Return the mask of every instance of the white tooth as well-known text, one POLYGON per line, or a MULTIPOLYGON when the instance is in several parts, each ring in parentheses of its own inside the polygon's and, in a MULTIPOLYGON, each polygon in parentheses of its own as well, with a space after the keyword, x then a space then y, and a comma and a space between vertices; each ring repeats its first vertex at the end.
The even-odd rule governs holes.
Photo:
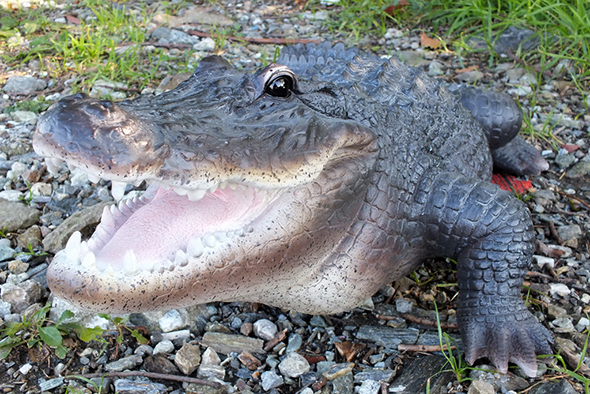
POLYGON ((82 241, 81 244, 80 248, 80 252, 81 256, 85 256, 90 250, 87 241, 82 241))
POLYGON ((153 260, 149 260, 144 262, 141 264, 141 270, 149 272, 152 272, 154 268, 154 262, 153 260))
POLYGON ((200 189, 195 189, 188 192, 188 194, 189 200, 193 201, 197 201, 203 198, 207 191, 208 190, 200 189))
POLYGON ((111 213, 111 209, 107 206, 104 207, 101 219, 101 225, 108 227, 114 227, 116 226, 116 222, 112 212, 111 213))
POLYGON ((236 235, 234 231, 227 231, 226 233, 226 237, 229 239, 233 239, 236 235))
POLYGON ((174 271, 175 266, 173 262, 169 260, 166 260, 163 264, 165 270, 170 271, 174 271))
POLYGON ((165 267, 160 263, 159 262, 154 264, 154 272, 161 273, 163 273, 165 271, 165 267))
POLYGON ((183 251, 181 250, 179 250, 176 252, 174 264, 178 266, 184 267, 185 266, 188 264, 188 258, 187 254, 183 251))
POLYGON ((93 183, 98 183, 101 179, 100 177, 92 174, 87 174, 89 180, 93 183))
POLYGON ((130 215, 132 212, 126 202, 126 200, 120 200, 118 204, 118 209, 123 213, 127 215, 130 215))
POLYGON ((68 168, 69 168, 70 172, 73 172, 77 167, 77 166, 71 163, 68 162, 66 163, 68 168))
POLYGON ((117 206, 118 205, 113 205, 109 207, 115 221, 117 221, 125 216, 119 209, 117 206))
POLYGON ((107 264, 107 266, 103 271, 103 275, 110 276, 115 276, 115 271, 111 264, 107 264))
POLYGON ((96 258, 94 253, 92 252, 88 252, 84 257, 82 261, 82 266, 88 269, 95 268, 96 266, 96 258))
POLYGON ((186 195, 189 191, 188 189, 178 186, 174 186, 173 189, 177 194, 182 195, 186 195))
POLYGON ((190 240, 188 244, 187 251, 189 257, 194 258, 200 257, 203 253, 204 252, 203 245, 201 238, 195 236, 190 239, 190 240))
POLYGON ((125 189, 128 183, 116 181, 112 181, 111 189, 111 193, 113 197, 116 201, 120 201, 124 195, 125 193, 125 189))
POLYGON ((213 234, 217 241, 219 242, 223 242, 227 240, 228 238, 226 234, 226 232, 216 232, 213 234))
POLYGON ((129 249, 125 254, 124 259, 123 269, 126 274, 133 274, 137 272, 139 268, 138 265, 136 256, 133 250, 129 249))
POLYGON ((237 186, 238 185, 234 183, 230 183, 227 185, 231 188, 229 189, 236 190, 237 186))
POLYGON ((81 234, 78 230, 71 235, 71 236, 67 242, 65 250, 66 250, 66 253, 69 258, 74 258, 78 259, 80 254, 81 246, 81 234))
POLYGON ((244 236, 244 230, 242 229, 237 229, 239 230, 235 230, 234 232, 236 236, 240 237, 244 236))
POLYGON ((228 185, 228 182, 227 181, 223 181, 225 182, 221 182, 219 185, 220 190, 221 189, 225 189, 228 185))
POLYGON ((248 226, 245 230, 246 233, 252 233, 254 230, 252 226, 248 226))
POLYGON ((143 181, 144 180, 137 180, 131 183, 136 187, 140 186, 143 181))
POLYGON ((217 190, 218 186, 217 184, 212 187, 207 190, 211 193, 213 193, 217 190))
POLYGON ((47 168, 50 173, 54 175, 58 173, 61 163, 63 163, 63 160, 55 158, 46 158, 45 161, 47 168))
POLYGON ((203 244, 208 247, 213 248, 216 244, 217 241, 216 240, 215 236, 212 234, 206 234, 203 238, 203 244))

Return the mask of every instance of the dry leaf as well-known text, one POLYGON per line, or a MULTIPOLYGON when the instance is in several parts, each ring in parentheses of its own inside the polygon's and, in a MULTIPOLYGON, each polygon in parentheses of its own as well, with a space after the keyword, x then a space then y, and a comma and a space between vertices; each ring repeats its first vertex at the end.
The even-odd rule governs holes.
POLYGON ((74 25, 79 25, 81 24, 81 20, 78 18, 74 16, 70 15, 66 15, 65 17, 67 22, 74 25))
POLYGON ((423 32, 422 31, 420 38, 421 42, 421 46, 426 48, 437 49, 441 47, 442 43, 439 39, 435 38, 431 38, 423 32))
POLYGON ((396 4, 386 7, 384 11, 388 14, 392 16, 394 12, 403 8, 409 5, 409 2, 405 0, 400 0, 395 2, 396 4))
POLYGON ((345 342, 335 342, 335 346, 341 356, 345 358, 349 362, 355 359, 358 353, 359 353, 367 346, 363 343, 354 343, 347 341, 345 342))
POLYGON ((477 70, 477 66, 471 66, 463 69, 459 69, 455 71, 458 73, 463 73, 472 71, 477 70))

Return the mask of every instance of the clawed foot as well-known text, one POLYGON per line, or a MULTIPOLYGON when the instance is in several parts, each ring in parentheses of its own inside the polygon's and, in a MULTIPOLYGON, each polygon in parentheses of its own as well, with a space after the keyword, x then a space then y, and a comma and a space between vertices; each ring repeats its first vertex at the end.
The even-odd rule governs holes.
POLYGON ((497 149, 492 151, 492 155, 495 167, 501 170, 518 175, 538 175, 549 168, 547 161, 541 156, 540 152, 521 138, 517 136, 507 144, 497 149))
POLYGON ((466 361, 471 365, 479 358, 486 357, 494 364, 499 372, 506 373, 508 369, 508 363, 512 362, 518 365, 527 376, 535 377, 537 373, 537 367, 536 354, 551 354, 553 341, 552 334, 534 318, 528 311, 529 317, 523 320, 501 319, 505 321, 489 318, 493 316, 479 316, 474 319, 467 318, 462 324, 461 330, 464 343, 466 361), (483 317, 487 321, 480 321, 483 317), (491 323, 487 320, 496 320, 491 323))

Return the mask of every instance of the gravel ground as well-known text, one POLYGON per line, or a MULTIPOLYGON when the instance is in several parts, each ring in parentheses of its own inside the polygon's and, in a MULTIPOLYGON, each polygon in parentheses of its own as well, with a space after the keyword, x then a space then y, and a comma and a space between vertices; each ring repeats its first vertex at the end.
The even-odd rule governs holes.
MULTIPOLYGON (((441 372, 446 359, 428 347, 439 343, 436 328, 427 324, 436 322, 435 301, 443 319, 451 324, 447 332, 461 347, 457 332, 453 330, 456 286, 443 286, 455 282, 452 263, 442 260, 428 262, 412 276, 386 287, 354 312, 331 316, 308 316, 258 304, 220 303, 169 312, 131 315, 128 327, 139 326, 151 341, 143 346, 125 330, 121 344, 107 320, 75 310, 78 322, 105 327, 105 343, 65 339, 70 352, 62 360, 46 347, 28 349, 22 345, 0 362, 0 388, 5 392, 98 392, 133 393, 220 393, 235 392, 306 393, 422 393, 430 378, 431 393, 584 393, 583 384, 541 364, 542 378, 528 379, 515 368, 507 375, 494 374, 484 363, 462 373, 474 380, 459 382, 452 372, 441 372), (104 380, 94 377, 93 383, 65 376, 111 373, 104 380), (423 345, 427 347, 407 350, 404 345, 423 345)), ((542 83, 516 60, 506 56, 489 68, 487 53, 460 58, 453 53, 429 51, 421 46, 420 31, 390 29, 382 40, 364 39, 359 44, 385 55, 394 53, 406 62, 448 82, 472 83, 511 93, 531 115, 532 127, 539 132, 549 125, 553 127, 554 141, 532 140, 551 164, 549 171, 530 179, 535 191, 522 197, 532 212, 537 234, 537 250, 523 293, 540 320, 555 333, 557 347, 571 370, 575 369, 588 333, 590 305, 589 275, 590 185, 590 121, 588 91, 584 97, 566 77, 569 63, 561 62, 542 83), (536 91, 539 100, 531 103, 530 92, 536 91)), ((95 226, 104 204, 113 203, 107 182, 91 183, 86 175, 63 166, 55 177, 47 172, 44 162, 32 151, 30 138, 38 115, 34 112, 20 111, 0 115, 0 226, 7 236, 0 238, 0 316, 4 322, 20 321, 22 312, 28 317, 48 300, 54 303, 53 319, 70 306, 50 297, 44 275, 48 263, 74 230, 95 226), (36 253, 28 253, 30 244, 36 253)), ((320 6, 313 12, 287 2, 266 6, 259 2, 232 3, 223 0, 207 9, 181 9, 184 26, 175 19, 149 25, 151 44, 142 47, 145 52, 157 45, 168 44, 171 57, 180 56, 182 43, 195 48, 190 64, 215 51, 215 41, 184 33, 193 30, 208 31, 205 17, 218 24, 240 22, 242 37, 316 39, 349 42, 347 37, 323 28, 323 20, 330 18, 334 7, 320 6)), ((71 79, 49 80, 36 59, 10 68, 0 60, 0 108, 40 95, 53 102, 70 93, 71 79)), ((221 51, 237 68, 254 69, 275 52, 275 44, 226 42, 221 51)), ((90 94, 123 98, 131 94, 127 86, 96 81, 90 94)), ((171 88, 180 79, 165 69, 173 63, 161 65, 162 84, 143 90, 144 94, 171 88)), ((65 12, 55 7, 47 10, 48 19, 68 24, 65 12)), ((66 14, 84 20, 94 15, 88 8, 73 9, 66 14)), ((588 379, 590 360, 587 356, 578 371, 588 379)), ((158 3, 151 3, 149 7, 157 11, 158 3)))

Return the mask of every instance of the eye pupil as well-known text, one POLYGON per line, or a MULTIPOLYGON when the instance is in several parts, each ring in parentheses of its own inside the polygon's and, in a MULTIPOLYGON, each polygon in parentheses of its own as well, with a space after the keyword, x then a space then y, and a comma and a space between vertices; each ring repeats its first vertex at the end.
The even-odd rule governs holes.
POLYGON ((292 79, 286 76, 279 76, 268 83, 266 90, 266 92, 272 96, 279 97, 289 97, 290 93, 293 88, 293 83, 292 79))

